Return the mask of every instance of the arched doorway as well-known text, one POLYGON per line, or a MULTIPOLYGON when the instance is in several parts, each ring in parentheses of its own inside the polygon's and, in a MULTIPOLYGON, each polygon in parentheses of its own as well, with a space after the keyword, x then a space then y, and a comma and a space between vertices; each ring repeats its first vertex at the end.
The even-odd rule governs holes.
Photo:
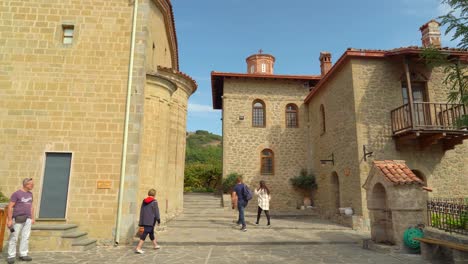
POLYGON ((336 172, 332 172, 331 179, 331 188, 330 192, 331 196, 331 205, 333 209, 334 213, 338 213, 338 207, 339 209, 341 205, 340 202, 340 187, 338 174, 336 172))
POLYGON ((371 199, 372 201, 372 209, 370 212, 373 219, 372 223, 371 234, 372 240, 378 243, 393 244, 395 243, 393 236, 393 232, 392 213, 388 206, 387 201, 387 196, 386 191, 384 187, 381 183, 378 183, 373 186, 371 199))

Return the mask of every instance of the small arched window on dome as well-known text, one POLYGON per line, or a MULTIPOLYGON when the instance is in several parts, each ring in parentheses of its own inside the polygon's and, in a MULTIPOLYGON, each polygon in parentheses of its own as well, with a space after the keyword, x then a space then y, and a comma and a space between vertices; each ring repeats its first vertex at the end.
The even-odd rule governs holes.
POLYGON ((255 69, 253 64, 252 66, 251 64, 250 69, 250 73, 254 73, 254 69, 255 69))
POLYGON ((274 154, 272 150, 268 149, 264 149, 261 153, 261 174, 264 175, 269 175, 274 174, 274 154))
POLYGON ((266 71, 266 64, 264 63, 261 64, 261 69, 262 73, 265 73, 266 71))
POLYGON ((325 111, 324 106, 322 103, 320 106, 320 121, 321 131, 321 135, 323 135, 326 131, 326 126, 325 111))
POLYGON ((265 121, 266 117, 265 112, 265 105, 263 101, 258 99, 254 101, 253 100, 252 109, 252 126, 255 127, 265 127, 265 121))
POLYGON ((297 128, 298 126, 298 109, 297 105, 293 104, 288 104, 286 107, 286 127, 289 128, 297 128))

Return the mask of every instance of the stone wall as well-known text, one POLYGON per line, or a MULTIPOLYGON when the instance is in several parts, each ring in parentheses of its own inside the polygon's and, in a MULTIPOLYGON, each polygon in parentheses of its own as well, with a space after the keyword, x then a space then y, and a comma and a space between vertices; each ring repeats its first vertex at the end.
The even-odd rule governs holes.
MULTIPOLYGON (((56 2, 10 0, 0 2, 0 57, 2 62, 0 66, 0 145, 0 190, 8 195, 20 187, 21 178, 32 177, 35 181, 34 193, 36 213, 40 212, 39 203, 41 196, 46 152, 73 153, 65 222, 79 225, 80 230, 88 232, 91 238, 96 238, 102 243, 111 243, 115 231, 126 96, 133 6, 127 0, 80 2, 68 0, 56 2), (73 24, 75 28, 73 43, 69 45, 62 44, 62 24, 73 24), (97 181, 110 181, 110 189, 97 189, 97 181)), ((141 199, 145 197, 150 187, 159 190, 161 210, 164 219, 171 217, 180 211, 182 207, 186 112, 188 98, 195 88, 185 75, 175 72, 169 79, 177 92, 166 98, 147 84, 147 70, 157 72, 157 65, 172 67, 176 60, 169 34, 167 24, 169 13, 160 10, 163 0, 141 0, 138 15, 137 33, 131 105, 126 176, 122 210, 122 243, 131 239, 135 232, 141 199), (152 50, 153 41, 157 47, 156 52, 152 50)))
POLYGON ((358 149, 356 131, 356 118, 354 111, 352 69, 350 64, 346 64, 340 71, 336 72, 334 77, 329 80, 321 90, 316 93, 308 105, 308 110, 310 127, 309 132, 310 144, 308 156, 309 170, 314 171, 317 176, 318 189, 316 191, 316 203, 324 217, 334 217, 338 212, 337 207, 352 207, 356 215, 362 215, 362 196, 360 192, 361 184, 359 179, 358 154, 358 149), (320 105, 323 105, 325 114, 325 132, 322 132, 322 119, 320 111, 320 105), (333 152, 335 165, 328 163, 321 165, 320 160, 330 159, 333 152), (334 177, 338 177, 337 185, 334 177))
MULTIPOLYGON (((223 109, 223 177, 234 172, 243 174, 245 182, 253 188, 258 186, 259 180, 265 180, 272 192, 271 209, 275 210, 296 208, 298 202, 302 203, 302 197, 290 186, 289 178, 299 175, 301 169, 306 169, 306 154, 307 150, 306 137, 307 125, 306 112, 303 100, 308 92, 302 81, 297 81, 238 79, 232 79, 226 78, 224 82, 223 109), (255 99, 261 99, 265 103, 266 111, 266 128, 252 127, 252 104, 255 99), (271 149, 274 153, 274 175, 260 175, 260 157, 261 151, 266 148, 271 149), (297 105, 299 110, 299 128, 286 128, 285 114, 286 106, 289 102, 297 105), (243 116, 243 121, 238 117, 243 116)), ((255 210, 255 206, 250 206, 255 210)))
MULTIPOLYGON (((353 58, 346 62, 343 66, 308 103, 310 127, 309 169, 317 172, 319 177, 317 195, 317 203, 325 215, 332 215, 336 214, 335 189, 330 178, 334 170, 338 176, 340 207, 353 207, 356 214, 368 219, 367 203, 365 192, 361 187, 368 175, 372 160, 405 160, 409 167, 422 173, 427 181, 427 185, 434 190, 429 196, 440 197, 466 197, 468 193, 468 186, 464 183, 468 174, 468 144, 457 145, 453 150, 443 151, 441 145, 437 144, 422 151, 417 144, 397 150, 392 136, 390 112, 403 104, 400 78, 405 75, 402 62, 382 59, 365 59, 353 58), (320 126, 320 104, 325 106, 326 132, 322 134, 320 126), (329 159, 332 152, 335 157, 335 167, 328 163, 324 167, 319 166, 319 159, 329 159), (364 161, 363 145, 366 145, 367 151, 373 151, 373 156, 364 161)), ((444 74, 441 68, 430 70, 421 65, 411 63, 410 71, 420 73, 428 78, 427 87, 430 102, 446 102, 448 90, 443 83, 444 74)))
MULTIPOLYGON (((423 174, 427 181, 427 185, 434 190, 428 195, 436 197, 468 197, 468 185, 462 183, 467 181, 468 169, 468 143, 457 145, 454 150, 443 151, 441 144, 436 144, 422 151, 417 144, 396 150, 395 143, 392 137, 390 111, 404 104, 403 103, 400 78, 405 73, 402 63, 398 61, 352 59, 353 83, 355 93, 359 154, 361 182, 367 178, 372 160, 405 160, 408 167, 423 174), (374 152, 373 157, 366 162, 362 158, 362 145, 366 145, 369 150, 374 152)), ((429 102, 447 102, 448 87, 442 83, 445 77, 442 68, 429 69, 419 64, 411 63, 409 67, 411 72, 419 73, 428 78, 427 87, 429 102)))

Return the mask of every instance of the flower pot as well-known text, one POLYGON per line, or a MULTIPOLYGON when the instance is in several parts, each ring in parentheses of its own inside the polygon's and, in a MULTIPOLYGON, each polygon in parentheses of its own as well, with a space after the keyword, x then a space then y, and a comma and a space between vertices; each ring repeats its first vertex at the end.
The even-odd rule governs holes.
POLYGON ((311 201, 310 197, 304 197, 303 201, 303 205, 306 206, 304 207, 311 206, 311 201))
POLYGON ((346 207, 344 211, 345 215, 349 215, 347 216, 353 215, 353 209, 350 207, 346 207))

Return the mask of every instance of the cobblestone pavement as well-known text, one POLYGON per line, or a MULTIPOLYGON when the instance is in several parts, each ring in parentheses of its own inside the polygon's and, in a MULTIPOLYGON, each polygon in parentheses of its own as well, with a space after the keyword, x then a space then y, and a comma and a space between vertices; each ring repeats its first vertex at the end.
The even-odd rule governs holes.
POLYGON ((241 232, 233 220, 237 218, 236 211, 226 211, 221 208, 187 210, 184 214, 168 224, 165 230, 157 233, 158 240, 162 248, 158 250, 153 250, 148 239, 144 246, 145 254, 134 254, 134 246, 102 247, 82 252, 30 252, 34 263, 80 263, 99 264, 103 263, 124 264, 134 263, 183 264, 189 263, 200 264, 247 263, 251 264, 270 263, 283 263, 287 264, 306 263, 339 263, 418 264, 426 263, 417 255, 385 254, 362 249, 359 242, 368 235, 319 219, 313 216, 277 216, 272 218, 272 227, 267 228, 264 215, 259 226, 251 224, 255 219, 255 215, 247 213, 248 225, 248 232, 241 232))

